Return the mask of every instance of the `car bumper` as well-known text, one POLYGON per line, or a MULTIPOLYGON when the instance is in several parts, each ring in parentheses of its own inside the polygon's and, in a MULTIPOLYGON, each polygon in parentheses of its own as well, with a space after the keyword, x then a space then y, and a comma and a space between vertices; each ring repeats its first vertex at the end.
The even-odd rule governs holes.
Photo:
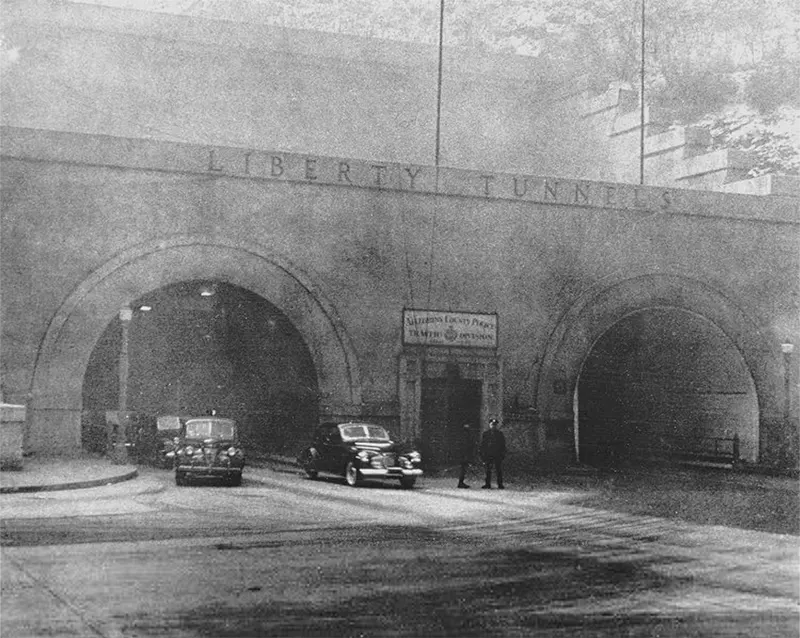
POLYGON ((242 474, 242 468, 217 467, 184 465, 176 465, 176 471, 194 476, 207 477, 234 476, 242 474))
POLYGON ((421 476, 424 472, 420 469, 414 469, 392 468, 385 469, 367 468, 360 468, 359 473, 364 477, 393 478, 399 478, 411 476, 421 476))

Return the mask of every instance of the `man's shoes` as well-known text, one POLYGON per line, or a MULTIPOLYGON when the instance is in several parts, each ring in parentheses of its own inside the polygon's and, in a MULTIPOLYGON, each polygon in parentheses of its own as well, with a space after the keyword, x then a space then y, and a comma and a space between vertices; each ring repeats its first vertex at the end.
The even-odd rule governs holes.
POLYGON ((465 483, 459 483, 457 487, 460 488, 470 488, 471 486, 465 483))
POLYGON ((500 489, 505 489, 504 485, 501 484, 497 486, 499 490, 500 489))
POLYGON ((482 487, 482 489, 491 489, 491 485, 487 484, 484 484, 482 487))

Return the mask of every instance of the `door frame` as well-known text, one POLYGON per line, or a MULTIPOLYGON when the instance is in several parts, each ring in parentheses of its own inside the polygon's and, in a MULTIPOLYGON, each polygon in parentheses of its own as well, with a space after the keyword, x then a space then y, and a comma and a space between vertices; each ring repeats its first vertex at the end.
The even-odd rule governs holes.
POLYGON ((446 378, 448 369, 456 366, 462 379, 477 380, 481 381, 481 402, 480 415, 481 425, 486 423, 491 416, 502 420, 503 374, 502 360, 495 350, 438 347, 434 346, 410 346, 406 345, 398 356, 398 392, 401 436, 407 440, 421 441, 422 435, 421 429, 422 383, 423 379, 446 378))

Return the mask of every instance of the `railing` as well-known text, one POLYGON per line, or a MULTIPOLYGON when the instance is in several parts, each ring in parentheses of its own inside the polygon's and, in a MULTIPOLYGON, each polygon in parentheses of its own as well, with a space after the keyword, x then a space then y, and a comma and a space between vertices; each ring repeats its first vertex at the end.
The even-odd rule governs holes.
POLYGON ((671 462, 681 464, 733 467, 740 461, 740 443, 738 435, 727 437, 671 437, 654 435, 649 437, 635 437, 622 440, 613 440, 591 444, 581 444, 581 460, 590 464, 616 465, 626 462, 671 462))
POLYGON ((688 441, 688 445, 677 447, 672 454, 676 460, 687 463, 705 463, 733 465, 739 461, 739 439, 737 434, 732 437, 703 437, 688 441))

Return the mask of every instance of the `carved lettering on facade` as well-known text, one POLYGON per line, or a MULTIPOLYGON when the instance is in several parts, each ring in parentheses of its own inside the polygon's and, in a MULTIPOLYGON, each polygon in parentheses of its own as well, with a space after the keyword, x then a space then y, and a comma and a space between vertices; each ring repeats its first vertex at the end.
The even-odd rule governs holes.
POLYGON ((575 184, 574 199, 574 204, 584 205, 588 205, 589 201, 589 190, 590 186, 587 184, 581 184, 580 182, 575 184))
POLYGON ((222 170, 216 163, 216 152, 212 149, 209 153, 209 157, 208 170, 215 172, 221 172, 222 170))
POLYGON ((281 157, 272 155, 271 160, 271 170, 270 175, 273 177, 278 177, 282 176, 284 171, 283 166, 283 161, 281 157))
POLYGON ((316 164, 317 160, 314 158, 306 158, 305 163, 305 179, 312 181, 317 179, 316 170, 316 164))
POLYGON ((558 189, 559 183, 558 181, 550 182, 549 180, 545 180, 544 185, 544 200, 545 202, 549 201, 556 202, 558 201, 558 189))
POLYGON ((405 171, 408 175, 410 179, 410 189, 413 190, 415 189, 414 183, 417 176, 421 171, 422 167, 417 167, 413 172, 411 167, 405 167, 405 171))
POLYGON ((350 171, 350 166, 348 162, 340 161, 338 167, 339 165, 338 180, 340 182, 345 181, 349 184, 353 184, 352 183, 349 173, 350 171))
POLYGON ((490 181, 494 179, 494 175, 482 175, 481 177, 484 181, 484 192, 485 196, 490 197, 490 181))
POLYGON ((381 187, 379 186, 383 186, 383 173, 387 167, 386 165, 372 164, 371 166, 375 171, 375 185, 381 187))
POLYGON ((369 188, 388 188, 459 195, 481 195, 487 198, 512 199, 544 204, 606 208, 668 211, 673 209, 675 193, 667 189, 635 185, 598 183, 581 180, 558 179, 525 175, 508 175, 485 173, 471 174, 465 171, 445 169, 442 189, 437 191, 437 185, 423 166, 374 163, 244 149, 214 148, 208 150, 204 170, 215 175, 230 175, 260 179, 281 179, 369 188), (468 183, 470 179, 477 180, 477 190, 468 183), (448 185, 448 175, 454 178, 448 185))

